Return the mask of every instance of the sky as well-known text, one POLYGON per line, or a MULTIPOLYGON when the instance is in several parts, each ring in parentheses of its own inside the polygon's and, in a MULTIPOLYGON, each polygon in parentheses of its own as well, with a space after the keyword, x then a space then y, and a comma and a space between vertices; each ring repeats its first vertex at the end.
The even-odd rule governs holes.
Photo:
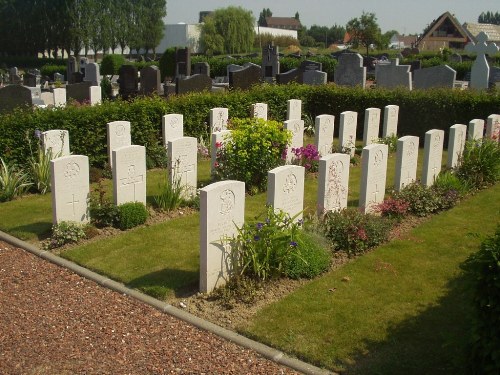
POLYGON ((500 11, 500 0, 494 0, 370 0, 277 0, 273 1, 265 0, 167 0, 167 14, 165 22, 169 24, 182 22, 187 23, 198 23, 199 11, 206 10, 213 10, 230 6, 240 6, 253 12, 254 16, 257 20, 263 8, 269 8, 274 16, 291 17, 298 11, 303 25, 309 27, 314 24, 329 27, 335 24, 343 26, 351 19, 360 16, 363 11, 375 13, 379 25, 383 32, 394 29, 402 34, 420 34, 424 28, 443 13, 448 11, 456 17, 461 24, 468 22, 476 23, 481 12, 491 11, 495 12, 500 11))

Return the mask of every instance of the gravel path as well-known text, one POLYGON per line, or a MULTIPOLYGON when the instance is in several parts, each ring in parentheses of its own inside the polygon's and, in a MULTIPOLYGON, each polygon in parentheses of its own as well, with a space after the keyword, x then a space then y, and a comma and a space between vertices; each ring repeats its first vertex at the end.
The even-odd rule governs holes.
POLYGON ((295 372, 265 359, 254 352, 226 341, 127 297, 99 286, 95 283, 39 258, 25 251, 0 242, 0 374, 205 374, 295 374, 295 372))

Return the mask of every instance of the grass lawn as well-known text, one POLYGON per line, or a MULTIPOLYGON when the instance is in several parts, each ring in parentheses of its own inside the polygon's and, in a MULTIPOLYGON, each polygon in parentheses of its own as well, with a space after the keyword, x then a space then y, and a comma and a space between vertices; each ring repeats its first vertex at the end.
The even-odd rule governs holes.
POLYGON ((283 299, 261 310, 241 331, 259 340, 316 364, 330 369, 362 374, 465 374, 466 348, 470 324, 470 292, 459 266, 470 254, 478 250, 480 239, 468 233, 484 235, 492 234, 500 218, 500 184, 470 198, 449 211, 439 214, 412 231, 407 238, 391 242, 315 280, 283 299))

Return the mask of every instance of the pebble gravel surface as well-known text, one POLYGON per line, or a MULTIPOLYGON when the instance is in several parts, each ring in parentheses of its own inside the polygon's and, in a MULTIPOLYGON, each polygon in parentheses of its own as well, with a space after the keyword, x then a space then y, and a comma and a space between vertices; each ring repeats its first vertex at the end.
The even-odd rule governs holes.
POLYGON ((0 374, 214 374, 296 374, 296 372, 266 359, 251 351, 197 328, 128 297, 104 288, 67 270, 39 258, 25 251, 0 242, 0 374))

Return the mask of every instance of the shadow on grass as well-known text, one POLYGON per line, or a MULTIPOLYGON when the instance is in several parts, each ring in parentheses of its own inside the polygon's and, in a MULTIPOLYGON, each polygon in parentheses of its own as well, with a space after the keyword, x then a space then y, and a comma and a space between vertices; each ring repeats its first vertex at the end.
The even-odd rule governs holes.
POLYGON ((470 337, 470 329, 472 318, 472 294, 469 280, 463 275, 450 281, 447 286, 445 295, 438 300, 436 305, 424 307, 418 315, 406 319, 388 328, 386 341, 364 341, 365 350, 354 354, 349 364, 345 363, 345 374, 450 374, 467 374, 467 348, 470 337))
POLYGON ((190 296, 198 292, 199 282, 199 276, 198 272, 167 268, 160 271, 153 272, 132 280, 127 285, 127 287, 137 289, 157 299, 164 299, 173 293, 177 297, 185 297, 190 296))
POLYGON ((51 233, 52 226, 52 222, 37 222, 15 227, 9 228, 8 232, 12 235, 19 238, 23 240, 27 240, 31 239, 36 238, 41 241, 50 237, 51 233))

